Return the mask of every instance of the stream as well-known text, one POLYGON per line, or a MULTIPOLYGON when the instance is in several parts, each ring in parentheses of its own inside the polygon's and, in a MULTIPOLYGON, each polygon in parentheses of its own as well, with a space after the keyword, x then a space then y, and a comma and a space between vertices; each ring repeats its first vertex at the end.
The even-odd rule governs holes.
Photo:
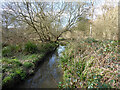
POLYGON ((42 64, 40 64, 40 65, 37 69, 37 70, 34 75, 29 77, 26 81, 22 82, 19 86, 16 87, 18 88, 57 88, 58 86, 58 84, 61 80, 62 82, 63 74, 61 67, 58 67, 58 64, 59 58, 61 54, 65 49, 65 46, 59 46, 56 50, 55 52, 50 55, 47 56, 42 64))

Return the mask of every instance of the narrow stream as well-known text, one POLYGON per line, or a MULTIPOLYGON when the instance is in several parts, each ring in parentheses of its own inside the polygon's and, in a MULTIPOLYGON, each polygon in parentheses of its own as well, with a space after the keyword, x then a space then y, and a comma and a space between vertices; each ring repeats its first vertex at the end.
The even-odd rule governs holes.
POLYGON ((45 60, 44 63, 39 66, 35 74, 29 78, 23 83, 22 83, 18 86, 16 87, 19 88, 57 88, 58 82, 62 81, 62 75, 63 77, 62 72, 62 71, 60 67, 58 67, 58 64, 59 58, 61 54, 65 49, 65 46, 59 46, 56 51, 56 52, 51 55, 48 55, 45 60))

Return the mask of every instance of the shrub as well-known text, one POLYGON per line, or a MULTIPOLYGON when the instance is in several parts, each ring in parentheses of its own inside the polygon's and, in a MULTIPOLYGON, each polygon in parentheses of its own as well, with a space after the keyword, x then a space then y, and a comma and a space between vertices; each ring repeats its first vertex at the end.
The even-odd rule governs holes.
MULTIPOLYGON (((62 55, 60 59, 60 65, 64 71, 63 78, 63 85, 65 85, 65 87, 74 88, 74 87, 83 88, 119 88, 118 75, 119 75, 118 70, 118 65, 117 60, 120 60, 118 57, 119 53, 120 52, 117 52, 118 47, 117 46, 117 42, 113 41, 96 41, 93 39, 87 38, 89 39, 85 40, 79 41, 81 42, 77 44, 76 45, 74 41, 74 44, 70 43, 68 47, 67 45, 65 52, 62 55)), ((62 86, 60 83, 59 88, 63 87, 62 86)))
POLYGON ((14 45, 10 45, 5 47, 2 49, 2 55, 4 56, 8 56, 6 57, 10 56, 13 56, 14 54, 15 53, 19 51, 21 49, 20 46, 14 45))
POLYGON ((29 62, 25 62, 23 66, 27 68, 29 68, 33 66, 33 64, 29 62))
POLYGON ((2 82, 4 84, 12 80, 12 77, 10 76, 8 76, 4 78, 2 82))
POLYGON ((38 50, 37 45, 33 43, 29 42, 25 44, 25 51, 32 54, 32 53, 36 53, 38 50))
POLYGON ((12 62, 17 66, 21 66, 22 64, 19 60, 15 59, 12 59, 12 62))
POLYGON ((88 43, 99 42, 93 38, 88 38, 84 41, 88 43))
POLYGON ((51 42, 53 43, 47 43, 41 44, 40 48, 40 52, 45 53, 47 51, 48 52, 53 50, 57 45, 58 44, 51 42))
POLYGON ((22 80, 26 77, 26 73, 22 70, 21 69, 17 69, 16 68, 15 73, 21 77, 21 81, 22 80))
POLYGON ((5 47, 2 49, 2 55, 5 56, 10 56, 11 54, 11 50, 9 46, 5 47))

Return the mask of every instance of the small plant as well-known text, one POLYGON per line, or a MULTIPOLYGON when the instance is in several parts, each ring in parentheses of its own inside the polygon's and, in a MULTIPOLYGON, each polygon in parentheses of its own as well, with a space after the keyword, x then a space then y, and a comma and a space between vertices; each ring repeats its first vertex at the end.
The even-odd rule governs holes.
POLYGON ((12 59, 12 62, 15 63, 16 66, 21 66, 23 64, 17 59, 12 59))
POLYGON ((25 44, 25 51, 32 54, 32 53, 36 53, 38 50, 37 45, 31 42, 29 42, 25 44))
POLYGON ((53 50, 53 48, 54 48, 58 45, 56 43, 50 42, 52 43, 47 43, 41 44, 40 52, 45 53, 47 50, 48 52, 53 50))
POLYGON ((25 62, 23 66, 27 68, 29 68, 33 66, 33 64, 29 62, 25 62))
POLYGON ((84 41, 88 43, 99 42, 93 38, 88 38, 84 41))
POLYGON ((22 70, 20 69, 16 69, 15 73, 20 76, 21 80, 22 80, 26 77, 26 73, 22 70))
POLYGON ((65 88, 65 85, 63 85, 63 82, 59 82, 58 87, 62 89, 63 88, 65 88))
POLYGON ((10 56, 11 54, 11 49, 8 45, 6 48, 5 46, 2 50, 2 55, 5 56, 10 56))
MULTIPOLYGON (((89 38, 87 39, 77 43, 74 42, 74 44, 72 43, 69 44, 69 46, 67 46, 65 52, 64 51, 60 59, 60 65, 64 71, 63 78, 63 84, 66 86, 64 87, 71 88, 79 87, 82 88, 119 88, 120 85, 118 83, 118 77, 117 77, 119 73, 118 72, 118 67, 117 60, 120 60, 118 56, 119 56, 119 52, 117 52, 117 43, 114 41, 97 41, 93 39, 89 38)), ((62 85, 60 84, 59 83, 59 88, 62 88, 62 85)))
POLYGON ((4 84, 9 82, 13 79, 12 78, 11 76, 8 76, 4 78, 2 82, 4 84))
POLYGON ((17 52, 21 49, 20 46, 14 45, 10 45, 5 47, 2 49, 2 55, 7 57, 15 55, 13 54, 17 52))

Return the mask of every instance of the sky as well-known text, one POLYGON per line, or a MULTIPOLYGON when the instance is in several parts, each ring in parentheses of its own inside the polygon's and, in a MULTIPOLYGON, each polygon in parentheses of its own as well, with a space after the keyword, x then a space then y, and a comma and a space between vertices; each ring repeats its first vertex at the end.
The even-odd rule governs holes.
MULTIPOLYGON (((117 4, 120 0, 94 0, 95 4, 94 3, 95 7, 99 10, 97 10, 98 14, 99 14, 103 13, 100 11, 101 5, 102 5, 106 2, 113 3, 111 4, 117 5, 117 4), (99 11, 99 12, 98 13, 98 11, 99 11)), ((34 0, 33 1, 42 2, 40 1, 49 2, 63 2, 61 1, 70 2, 79 2, 83 1, 90 2, 92 0, 34 0)), ((21 2, 23 0, 0 0, 0 12, 1 10, 1 6, 3 2, 10 2, 8 1, 13 2, 21 2)), ((26 0, 28 1, 32 1, 32 0, 26 0)))
MULTIPOLYGON (((94 0, 95 4, 94 3, 95 7, 100 8, 101 8, 101 4, 102 5, 106 2, 108 2, 116 5, 119 1, 120 0, 94 0)), ((79 2, 83 1, 90 2, 92 0, 34 0, 33 1, 42 2, 40 1, 49 2, 59 2, 63 1, 68 2, 79 2)), ((1 11, 1 6, 3 2, 10 2, 8 1, 13 2, 21 2, 23 0, 0 0, 0 9, 1 11)), ((32 0, 26 0, 28 1, 32 1, 32 0)), ((100 9, 96 10, 99 11, 99 10, 100 9)), ((101 13, 101 12, 100 11, 100 13, 101 13)))
POLYGON ((117 6, 119 1, 120 0, 93 0, 95 1, 94 6, 95 6, 94 9, 95 7, 94 15, 93 19, 95 20, 97 17, 95 16, 99 15, 102 15, 103 14, 102 5, 107 4, 108 5, 117 6))
MULTIPOLYGON (((102 6, 106 1, 108 4, 111 4, 115 6, 116 5, 117 5, 119 0, 93 0, 95 1, 94 6, 95 9, 94 14, 94 19, 96 19, 96 15, 102 15, 103 14, 102 9, 101 5, 102 6)), ((65 1, 66 2, 77 2, 84 1, 86 0, 36 0, 37 2, 41 1, 50 2, 54 1, 57 2, 65 1)), ((9 1, 12 2, 10 1, 14 2, 12 1, 18 2, 18 0, 0 0, 0 12, 2 12, 1 6, 3 2, 7 2, 9 1)), ((90 3, 91 0, 87 0, 85 1, 89 3, 90 3)), ((63 15, 66 17, 67 15, 68 14, 63 15)), ((22 0, 19 0, 20 3, 22 0)))

